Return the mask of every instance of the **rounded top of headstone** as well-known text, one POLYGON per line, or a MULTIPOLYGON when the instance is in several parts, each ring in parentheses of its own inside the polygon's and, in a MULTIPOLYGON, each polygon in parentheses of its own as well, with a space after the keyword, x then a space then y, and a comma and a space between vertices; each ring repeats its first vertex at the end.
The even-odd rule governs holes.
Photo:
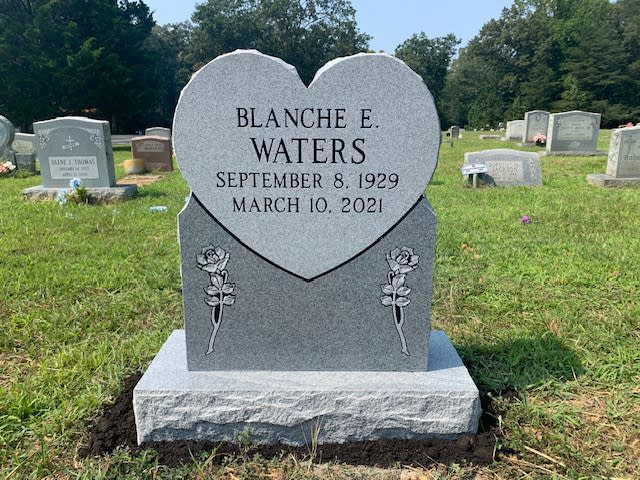
POLYGON ((15 129, 12 123, 5 117, 0 115, 0 155, 13 143, 15 134, 15 129))
POLYGON ((335 267, 367 248, 403 218, 421 197, 436 167, 441 134, 439 120, 432 96, 422 79, 399 59, 385 54, 360 54, 331 61, 319 70, 307 88, 292 65, 254 50, 239 50, 214 59, 195 74, 182 92, 176 110, 172 129, 177 162, 194 195, 211 215, 248 247, 281 267, 305 278, 314 277, 335 267))

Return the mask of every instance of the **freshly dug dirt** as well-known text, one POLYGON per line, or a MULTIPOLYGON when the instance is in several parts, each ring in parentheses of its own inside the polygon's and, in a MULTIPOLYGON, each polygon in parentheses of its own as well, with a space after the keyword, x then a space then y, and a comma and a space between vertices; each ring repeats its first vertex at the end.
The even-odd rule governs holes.
MULTIPOLYGON (((467 462, 479 465, 493 462, 498 433, 494 425, 491 405, 483 405, 484 414, 481 424, 482 432, 476 435, 464 435, 455 440, 381 440, 319 445, 314 461, 319 462, 335 461, 352 465, 377 466, 383 468, 400 465, 422 467, 439 463, 443 464, 467 462)), ((123 391, 96 421, 89 433, 88 443, 79 449, 79 455, 83 457, 99 456, 109 453, 119 446, 127 448, 134 453, 139 452, 142 447, 151 448, 157 451, 159 463, 169 466, 191 463, 193 455, 218 448, 215 461, 222 463, 226 455, 241 455, 243 451, 239 446, 226 442, 188 441, 162 442, 148 442, 141 447, 136 444, 136 429, 132 403, 133 390, 142 375, 137 374, 125 379, 123 391)), ((259 454, 265 458, 273 458, 284 452, 292 454, 301 460, 309 457, 308 447, 293 447, 282 445, 269 446, 257 445, 250 447, 248 452, 244 449, 244 454, 254 455, 259 454)))

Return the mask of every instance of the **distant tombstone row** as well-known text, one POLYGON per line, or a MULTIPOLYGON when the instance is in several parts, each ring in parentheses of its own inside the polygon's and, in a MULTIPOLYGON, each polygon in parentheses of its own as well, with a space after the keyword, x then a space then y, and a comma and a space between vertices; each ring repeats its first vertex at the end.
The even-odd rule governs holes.
POLYGON ((42 185, 23 190, 26 199, 52 199, 56 197, 59 189, 68 187, 71 179, 79 178, 83 186, 90 189, 97 201, 119 200, 133 196, 136 191, 136 185, 117 185, 116 181, 109 122, 81 117, 61 117, 33 123, 42 179, 42 185))
POLYGON ((476 171, 482 184, 494 186, 538 186, 542 185, 539 155, 534 152, 526 152, 510 149, 495 149, 465 153, 464 158, 463 174, 469 171, 468 177, 471 182, 471 172, 476 171), (464 169, 472 164, 477 169, 464 169), (478 168, 481 164, 487 168, 482 169, 478 168))
POLYGON ((606 174, 592 174, 587 176, 588 183, 598 186, 608 187, 615 186, 635 185, 640 184, 640 127, 636 127, 613 129, 609 148, 606 174))

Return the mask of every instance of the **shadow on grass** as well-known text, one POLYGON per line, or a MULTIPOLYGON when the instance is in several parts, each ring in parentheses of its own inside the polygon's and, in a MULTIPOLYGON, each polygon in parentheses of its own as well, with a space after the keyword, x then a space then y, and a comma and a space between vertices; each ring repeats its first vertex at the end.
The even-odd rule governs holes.
POLYGON ((505 391, 520 390, 528 386, 536 385, 550 381, 563 381, 572 380, 583 374, 584 370, 578 357, 563 341, 554 335, 548 333, 536 338, 521 338, 505 341, 492 345, 467 345, 457 347, 459 353, 479 388, 483 390, 499 393, 505 391))

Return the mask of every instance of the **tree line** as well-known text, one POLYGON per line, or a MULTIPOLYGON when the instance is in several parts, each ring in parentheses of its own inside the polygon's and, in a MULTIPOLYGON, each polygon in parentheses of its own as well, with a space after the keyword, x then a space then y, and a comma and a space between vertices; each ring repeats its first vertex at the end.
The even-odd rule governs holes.
MULTIPOLYGON (((333 58, 368 51, 369 36, 359 30, 350 0, 209 0, 197 5, 189 22, 157 26, 149 7, 141 0, 0 0, 0 112, 24 131, 30 131, 32 122, 64 115, 80 115, 109 120, 113 133, 133 133, 151 125, 170 125, 180 91, 195 71, 218 55, 240 48, 251 48, 278 57, 295 66, 304 82, 309 84, 320 67, 333 58)), ((518 0, 497 19, 489 21, 464 49, 457 50, 461 41, 452 34, 430 39, 423 31, 408 38, 392 52, 421 75, 434 95, 443 125, 481 127, 516 118, 533 109, 556 111, 579 109, 600 112, 607 127, 635 119, 640 112, 640 94, 638 74, 640 70, 640 1, 636 0, 518 0)))

